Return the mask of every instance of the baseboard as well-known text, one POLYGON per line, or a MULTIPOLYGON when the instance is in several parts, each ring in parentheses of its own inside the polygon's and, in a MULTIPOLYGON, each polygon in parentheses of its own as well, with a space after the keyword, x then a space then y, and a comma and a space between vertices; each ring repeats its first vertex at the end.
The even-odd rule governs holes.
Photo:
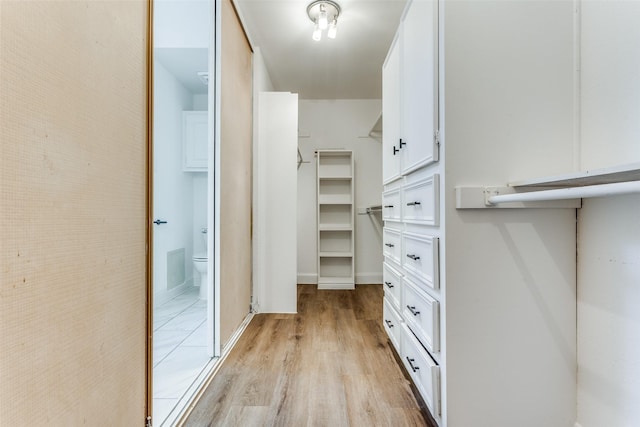
POLYGON ((189 288, 193 286, 193 278, 190 278, 180 285, 167 291, 160 292, 157 294, 154 293, 154 301, 153 302, 155 308, 169 301, 179 295, 183 293, 189 288))
POLYGON ((383 278, 381 273, 360 273, 355 275, 355 284, 382 284, 383 278))
POLYGON ((297 277, 297 283, 300 284, 317 284, 318 280, 317 279, 317 274, 313 273, 315 274, 298 274, 297 277))
MULTIPOLYGON (((355 276, 355 284, 382 284, 383 278, 381 273, 357 273, 355 276)), ((317 274, 313 273, 314 274, 297 274, 297 284, 318 284, 317 274)))

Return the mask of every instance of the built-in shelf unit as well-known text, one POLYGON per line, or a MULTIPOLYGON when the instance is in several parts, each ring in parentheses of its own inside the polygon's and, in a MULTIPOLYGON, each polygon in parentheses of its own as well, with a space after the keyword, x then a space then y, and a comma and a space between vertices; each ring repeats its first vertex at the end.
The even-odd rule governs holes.
POLYGON ((317 166, 317 217, 318 289, 353 289, 355 285, 354 276, 354 166, 353 152, 344 150, 320 150, 316 152, 317 166))

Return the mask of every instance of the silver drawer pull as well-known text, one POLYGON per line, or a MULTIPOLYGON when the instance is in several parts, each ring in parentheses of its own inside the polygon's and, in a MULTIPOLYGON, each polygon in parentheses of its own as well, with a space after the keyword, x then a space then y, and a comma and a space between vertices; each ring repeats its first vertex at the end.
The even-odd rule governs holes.
POLYGON ((407 254, 406 256, 411 259, 415 261, 420 259, 420 257, 416 255, 412 254, 407 254))
POLYGON ((394 326, 391 321, 387 319, 386 321, 385 319, 385 322, 389 328, 393 328, 394 326))
POLYGON ((418 201, 413 201, 415 202, 410 202, 405 205, 409 206, 413 206, 420 205, 422 204, 418 201))
POLYGON ((419 368, 418 366, 414 366, 413 363, 414 361, 415 363, 415 359, 410 358, 407 356, 406 358, 413 372, 415 372, 420 369, 419 368))
POLYGON ((390 282, 384 282, 387 287, 391 289, 392 288, 395 286, 390 282))
POLYGON ((413 315, 416 316, 419 314, 420 314, 420 312, 415 310, 417 308, 414 306, 410 306, 408 305, 406 306, 413 315))
POLYGON ((387 243, 384 245, 391 248, 395 246, 394 245, 389 243, 387 243))

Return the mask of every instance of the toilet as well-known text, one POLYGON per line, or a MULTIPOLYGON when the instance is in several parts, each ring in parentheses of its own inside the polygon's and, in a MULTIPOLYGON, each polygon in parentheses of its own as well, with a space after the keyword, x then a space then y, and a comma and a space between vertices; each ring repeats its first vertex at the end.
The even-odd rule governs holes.
MULTIPOLYGON (((208 262, 208 257, 206 252, 199 253, 195 253, 192 258, 196 271, 200 274, 199 291, 199 299, 203 300, 207 300, 207 282, 208 284, 207 276, 208 270, 207 266, 208 262)), ((203 228, 201 231, 203 238, 205 242, 205 248, 207 243, 207 229, 203 228)), ((194 278, 194 286, 199 284, 195 282, 194 278)))

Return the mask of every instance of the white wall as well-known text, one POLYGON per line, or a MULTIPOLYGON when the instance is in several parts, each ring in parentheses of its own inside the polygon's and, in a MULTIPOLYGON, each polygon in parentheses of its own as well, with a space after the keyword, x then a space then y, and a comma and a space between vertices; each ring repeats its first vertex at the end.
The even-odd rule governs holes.
POLYGON ((573 167, 573 15, 571 2, 505 1, 452 1, 444 4, 444 81, 444 159, 445 243, 441 250, 444 273, 444 345, 443 421, 450 427, 473 426, 568 427, 575 421, 576 401, 575 296, 575 209, 455 210, 454 187, 469 185, 500 185, 516 179, 565 172, 573 167))
MULTIPOLYGON (((263 293, 264 277, 264 270, 265 266, 262 265, 263 254, 267 244, 262 229, 257 223, 263 216, 262 207, 264 206, 263 201, 268 197, 255 190, 259 188, 259 180, 262 166, 259 145, 259 136, 258 132, 254 131, 253 136, 253 225, 253 266, 252 279, 253 283, 252 296, 252 307, 256 312, 261 312, 259 297, 263 293)), ((254 47, 253 56, 253 130, 259 129, 260 110, 258 101, 260 92, 267 92, 275 90, 259 47, 254 47)))
POLYGON ((259 116, 258 125, 255 129, 258 137, 257 147, 254 157, 259 164, 259 168, 254 168, 254 175, 257 181, 254 191, 257 203, 254 207, 255 216, 253 221, 254 227, 254 298, 259 304, 260 311, 269 313, 297 313, 297 303, 296 221, 297 215, 297 172, 296 167, 298 120, 298 95, 285 92, 260 92, 257 102, 259 107, 259 116))
POLYGON ((357 215, 358 211, 368 206, 381 204, 382 176, 381 142, 368 136, 370 130, 377 120, 381 111, 381 100, 299 100, 299 135, 298 145, 304 160, 312 163, 303 163, 298 170, 298 283, 317 283, 317 245, 316 208, 316 168, 314 149, 342 149, 353 150, 355 163, 355 275, 356 283, 382 283, 382 220, 380 215, 357 215))
MULTIPOLYGON (((640 346, 637 341, 640 336, 640 195, 585 200, 579 212, 578 231, 578 423, 584 427, 614 426, 627 427, 640 425, 640 346)), ((591 1, 582 3, 581 64, 581 170, 640 161, 640 44, 640 2, 626 1, 591 1)))
POLYGON ((210 8, 210 0, 154 0, 154 46, 165 48, 209 48, 210 8))

